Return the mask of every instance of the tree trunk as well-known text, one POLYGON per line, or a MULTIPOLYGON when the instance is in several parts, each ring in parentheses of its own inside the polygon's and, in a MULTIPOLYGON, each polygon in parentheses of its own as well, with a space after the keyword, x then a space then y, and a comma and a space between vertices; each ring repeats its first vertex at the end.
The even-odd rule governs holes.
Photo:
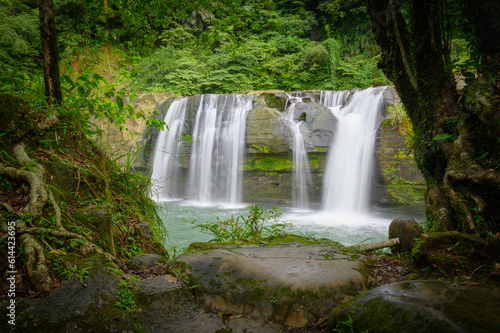
POLYGON ((60 104, 62 100, 61 84, 58 59, 59 55, 55 27, 54 17, 53 0, 39 0, 39 9, 40 27, 42 43, 44 68, 45 88, 45 93, 49 105, 53 105, 55 103, 60 104))
MULTIPOLYGON (((499 123, 480 120, 495 118, 498 113, 492 105, 496 93, 489 93, 483 108, 477 108, 472 101, 478 96, 468 98, 458 93, 452 75, 445 65, 446 51, 443 46, 442 17, 440 0, 412 1, 408 11, 408 23, 404 18, 397 0, 366 0, 367 7, 375 37, 382 50, 382 57, 379 65, 387 76, 394 84, 405 106, 415 130, 414 147, 416 161, 426 180, 427 185, 426 204, 426 212, 430 226, 438 230, 462 230, 473 233, 483 233, 500 230, 499 208, 500 196, 500 170, 498 139, 495 134, 499 123), (477 163, 481 156, 491 157, 488 163, 477 163)), ((477 89, 471 86, 472 94, 477 95, 477 89)), ((494 83, 495 79, 490 79, 486 84, 494 83)))

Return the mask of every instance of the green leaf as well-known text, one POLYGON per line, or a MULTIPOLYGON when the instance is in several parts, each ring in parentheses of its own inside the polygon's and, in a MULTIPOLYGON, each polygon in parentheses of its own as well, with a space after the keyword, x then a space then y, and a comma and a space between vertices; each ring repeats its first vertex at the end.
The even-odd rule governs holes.
POLYGON ((449 134, 440 134, 436 136, 431 140, 441 140, 450 139, 454 140, 454 136, 453 136, 449 134))
POLYGON ((117 98, 116 103, 120 111, 122 111, 124 107, 124 103, 122 98, 117 98))

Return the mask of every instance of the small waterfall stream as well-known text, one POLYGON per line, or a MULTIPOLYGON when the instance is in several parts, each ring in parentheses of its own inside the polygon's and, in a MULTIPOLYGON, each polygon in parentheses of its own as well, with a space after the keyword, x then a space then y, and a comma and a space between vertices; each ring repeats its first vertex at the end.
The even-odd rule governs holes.
POLYGON ((362 91, 358 91, 353 94, 348 104, 342 108, 331 108, 338 119, 337 130, 329 154, 324 182, 322 208, 326 211, 349 213, 354 212, 363 212, 367 210, 370 197, 370 189, 372 178, 374 158, 374 149, 376 133, 380 123, 380 109, 383 105, 383 94, 385 87, 369 88, 362 91))
POLYGON ((195 116, 191 140, 192 144, 189 160, 189 177, 182 177, 181 154, 186 154, 187 145, 184 136, 189 136, 186 127, 189 122, 187 118, 188 98, 178 98, 170 106, 164 118, 169 129, 160 132, 155 145, 152 176, 156 191, 153 196, 161 200, 166 200, 183 198, 203 203, 221 202, 232 204, 241 202, 241 172, 240 168, 245 150, 245 134, 247 113, 252 107, 253 96, 247 95, 210 95, 201 95, 195 116))
POLYGON ((320 96, 320 104, 321 104, 329 108, 339 108, 345 103, 349 96, 351 92, 349 90, 345 90, 343 91, 321 91, 320 96))
POLYGON ((202 203, 223 202, 232 204, 239 203, 241 199, 241 175, 240 166, 243 160, 246 118, 248 112, 252 107, 252 96, 246 95, 203 95, 197 113, 193 133, 193 144, 189 168, 189 181, 188 198, 202 203))
POLYGON ((309 162, 307 154, 305 135, 306 130, 303 121, 296 119, 295 112, 295 105, 303 100, 301 97, 295 97, 289 94, 288 95, 286 110, 283 117, 291 131, 292 137, 293 167, 293 180, 292 197, 294 207, 304 209, 309 208, 309 199, 308 188, 311 184, 311 176, 309 162))
POLYGON ((154 186, 154 190, 153 197, 157 197, 164 200, 178 197, 181 190, 179 182, 180 166, 178 159, 181 144, 180 137, 182 133, 185 120, 186 112, 187 98, 179 98, 174 101, 169 108, 164 118, 165 123, 168 125, 168 130, 160 131, 159 135, 156 141, 153 158, 152 179, 154 186))

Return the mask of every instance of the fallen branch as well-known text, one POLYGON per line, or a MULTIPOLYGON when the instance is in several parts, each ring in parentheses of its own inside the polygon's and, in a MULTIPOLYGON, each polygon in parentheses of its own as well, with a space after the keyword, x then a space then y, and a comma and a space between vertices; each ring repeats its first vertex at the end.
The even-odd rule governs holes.
POLYGON ((350 247, 348 248, 354 249, 358 251, 364 252, 365 251, 371 251, 381 249, 381 248, 392 247, 396 246, 400 244, 400 242, 399 238, 395 238, 385 241, 375 242, 362 244, 355 246, 350 247))

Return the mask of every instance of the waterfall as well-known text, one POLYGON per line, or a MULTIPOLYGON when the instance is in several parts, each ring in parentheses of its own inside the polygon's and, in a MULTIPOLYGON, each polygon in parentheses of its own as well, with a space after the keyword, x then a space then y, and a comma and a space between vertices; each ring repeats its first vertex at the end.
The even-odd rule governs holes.
POLYGON ((345 102, 350 94, 350 90, 347 90, 343 91, 321 91, 320 94, 320 104, 321 104, 329 108, 341 107, 345 102))
POLYGON ((241 201, 241 175, 240 166, 242 162, 245 145, 245 139, 246 117, 248 112, 252 107, 253 96, 245 95, 203 95, 197 112, 193 132, 193 141, 190 162, 188 198, 204 203, 217 201, 235 204, 241 201))
POLYGON ((312 183, 309 163, 304 135, 306 130, 302 121, 297 120, 295 116, 295 105, 300 102, 302 102, 302 98, 289 95, 286 104, 289 105, 284 114, 284 119, 291 131, 293 142, 292 148, 293 154, 293 184, 292 193, 293 203, 295 207, 303 209, 309 208, 309 201, 308 188, 312 183))
POLYGON ((153 158, 153 169, 151 177, 154 185, 153 192, 153 196, 162 200, 166 200, 179 197, 180 191, 179 177, 181 169, 178 160, 178 156, 181 146, 181 142, 180 137, 182 133, 185 119, 186 112, 187 98, 179 98, 173 102, 167 111, 164 120, 168 127, 168 130, 160 131, 159 135, 156 142, 153 158))
POLYGON ((331 108, 339 120, 333 143, 330 149, 325 174, 322 205, 323 210, 339 212, 362 212, 367 210, 370 194, 370 189, 372 178, 372 172, 374 160, 374 150, 376 134, 380 120, 379 115, 380 109, 383 105, 383 93, 386 87, 379 88, 369 88, 365 90, 356 92, 352 96, 348 104, 341 108, 331 108))

